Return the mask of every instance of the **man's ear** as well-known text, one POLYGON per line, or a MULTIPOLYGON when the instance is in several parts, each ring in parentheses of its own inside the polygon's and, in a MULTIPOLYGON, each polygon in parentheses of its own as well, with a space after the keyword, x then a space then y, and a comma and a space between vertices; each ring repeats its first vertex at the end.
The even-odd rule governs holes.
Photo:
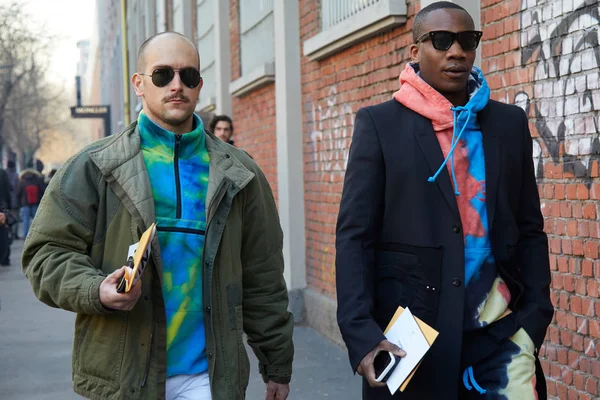
POLYGON ((140 74, 136 73, 131 77, 131 82, 134 88, 137 97, 142 97, 143 95, 143 78, 140 74))
POLYGON ((420 55, 420 48, 418 44, 412 44, 409 49, 411 60, 411 61, 415 63, 419 63, 420 55))

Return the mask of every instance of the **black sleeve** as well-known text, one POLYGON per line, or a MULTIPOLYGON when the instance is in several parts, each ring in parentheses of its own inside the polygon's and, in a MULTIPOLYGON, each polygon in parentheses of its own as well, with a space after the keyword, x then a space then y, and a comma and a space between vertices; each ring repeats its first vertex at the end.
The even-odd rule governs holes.
POLYGON ((523 174, 519 208, 517 219, 520 235, 517 247, 517 255, 520 268, 521 280, 524 287, 523 302, 516 314, 518 322, 527 332, 538 350, 543 342, 547 328, 551 322, 554 310, 550 297, 550 289, 551 277, 548 252, 548 241, 544 229, 544 222, 540 207, 539 194, 534 172, 534 166, 532 156, 532 140, 528 125, 527 116, 522 111, 523 129, 523 174))
POLYGON ((338 306, 337 317, 341 333, 348 349, 351 366, 355 372, 362 359, 380 342, 386 338, 372 316, 373 304, 373 286, 374 246, 378 239, 382 218, 385 178, 385 171, 380 142, 369 110, 364 108, 357 113, 346 173, 337 224, 336 237, 336 277, 338 306))

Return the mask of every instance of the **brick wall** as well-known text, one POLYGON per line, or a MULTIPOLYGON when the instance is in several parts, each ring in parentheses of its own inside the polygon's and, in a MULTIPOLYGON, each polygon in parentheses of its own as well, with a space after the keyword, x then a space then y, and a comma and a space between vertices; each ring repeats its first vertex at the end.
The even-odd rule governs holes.
MULTIPOLYGON (((277 199, 277 165, 276 132, 275 85, 270 84, 253 91, 242 97, 232 97, 232 117, 235 129, 233 138, 237 146, 248 152, 254 159, 265 174, 277 199)), ((238 79, 241 75, 239 4, 238 0, 230 0, 230 29, 231 51, 231 81, 238 79)))
POLYGON ((600 51, 598 44, 599 3, 594 1, 566 0, 543 1, 513 0, 508 1, 484 0, 482 4, 482 21, 484 36, 482 69, 487 72, 494 99, 516 104, 525 109, 530 118, 530 127, 535 138, 534 156, 547 232, 550 240, 550 256, 552 272, 552 300, 556 307, 556 316, 548 332, 546 344, 541 350, 550 396, 562 399, 582 399, 598 398, 598 380, 600 376, 600 349, 596 349, 600 336, 600 304, 598 300, 600 271, 598 258, 599 230, 597 218, 600 195, 600 182, 598 178, 598 160, 600 152, 598 137, 600 101, 599 79, 600 51))
MULTIPOLYGON (((335 229, 344 176, 355 116, 360 107, 379 103, 391 99, 392 94, 398 87, 398 77, 404 61, 408 60, 408 48, 412 41, 412 18, 407 24, 365 41, 337 54, 319 61, 312 61, 307 57, 303 57, 301 63, 303 109, 305 198, 307 253, 307 288, 331 299, 335 299, 335 229)), ((300 32, 301 42, 316 35, 320 28, 319 0, 300 0, 300 32)), ((409 1, 409 16, 414 15, 416 1, 409 1)))

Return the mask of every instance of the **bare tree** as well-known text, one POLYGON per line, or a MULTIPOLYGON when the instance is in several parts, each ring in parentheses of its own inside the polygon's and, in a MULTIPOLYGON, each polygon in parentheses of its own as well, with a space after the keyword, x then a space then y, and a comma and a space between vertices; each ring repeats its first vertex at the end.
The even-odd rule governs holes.
MULTIPOLYGON (((17 114, 28 113, 27 107, 37 104, 38 111, 45 96, 39 91, 32 93, 32 87, 41 88, 43 84, 51 38, 43 32, 43 27, 36 29, 28 14, 24 12, 24 7, 22 3, 16 1, 8 5, 0 5, 0 150, 3 143, 7 141, 6 119, 10 114, 11 126, 10 132, 18 136, 22 142, 23 136, 30 136, 29 132, 24 135, 24 131, 19 130, 17 125, 24 121, 19 121, 17 114)), ((29 145, 34 148, 39 147, 39 137, 37 143, 33 139, 29 145)), ((35 126, 41 127, 41 121, 36 118, 31 123, 35 126)))

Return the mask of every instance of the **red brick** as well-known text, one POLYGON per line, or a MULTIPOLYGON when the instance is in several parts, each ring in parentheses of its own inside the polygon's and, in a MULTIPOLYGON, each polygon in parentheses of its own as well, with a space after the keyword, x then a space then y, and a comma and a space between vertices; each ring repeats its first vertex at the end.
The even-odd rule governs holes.
POLYGON ((572 345, 572 333, 568 331, 564 330, 560 332, 560 341, 562 345, 569 347, 572 345))
POLYGON ((576 390, 569 388, 568 391, 568 400, 578 400, 579 396, 576 390))
POLYGON ((584 254, 586 258, 588 258, 597 259, 599 255, 599 243, 596 241, 592 241, 590 240, 585 242, 584 249, 584 254))
POLYGON ((586 378, 584 374, 580 372, 575 372, 574 375, 573 383, 576 388, 576 389, 581 391, 585 390, 586 382, 586 378))
POLYGON ((583 373, 587 374, 590 373, 591 369, 590 359, 586 357, 582 356, 579 360, 579 370, 583 373))
POLYGON ((567 314, 567 328, 572 331, 574 332, 577 331, 577 320, 575 316, 571 314, 567 314))
POLYGON ((571 296, 570 299, 570 309, 573 313, 577 314, 581 314, 582 312, 582 304, 581 297, 577 296, 571 296))
POLYGON ((598 393, 598 380, 594 378, 590 377, 587 381, 585 387, 585 391, 592 395, 597 395, 598 393))
POLYGON ((557 361, 558 363, 563 365, 567 365, 568 357, 567 350, 563 348, 559 349, 557 349, 557 361))
POLYGON ((594 183, 591 185, 590 194, 590 199, 599 200, 600 200, 600 183, 594 183))
POLYGON ((563 253, 566 254, 573 254, 572 247, 572 241, 567 239, 563 239, 562 241, 561 239, 561 248, 563 253))
POLYGON ((572 239, 572 254, 575 255, 579 256, 584 255, 585 251, 584 248, 584 244, 582 240, 578 239, 574 239, 573 241, 572 239))
POLYGON ((556 184, 555 183, 554 188, 555 199, 560 200, 565 199, 566 194, 565 185, 563 184, 556 184))
POLYGON ((589 317, 594 317, 594 300, 593 300, 589 298, 583 298, 581 299, 582 303, 582 314, 589 317))
POLYGON ((584 350, 583 345, 583 338, 581 335, 575 334, 572 336, 573 348, 573 349, 578 351, 582 351, 584 350))
POLYGON ((576 293, 583 295, 585 295, 587 294, 586 289, 586 279, 584 278, 577 278, 576 281, 576 293))
POLYGON ((560 210, 560 217, 565 218, 570 218, 573 214, 573 207, 571 203, 566 202, 562 202, 559 204, 560 210))
POLYGON ((600 378, 600 361, 592 359, 593 360, 590 360, 591 371, 592 375, 596 378, 600 378))
POLYGON ((576 328, 577 333, 584 335, 588 334, 589 321, 587 318, 583 317, 578 317, 576 318, 576 322, 577 330, 576 328))
MULTIPOLYGON (((557 394, 556 382, 551 380, 547 380, 547 390, 549 395, 552 396, 556 396, 557 394)), ((544 374, 547 376, 550 374, 546 373, 544 374)))
POLYGON ((587 279, 587 292, 588 296, 595 298, 599 297, 599 282, 593 279, 587 279))
POLYGON ((588 237, 589 235, 589 222, 585 221, 579 221, 578 224, 577 235, 581 237, 588 237))
POLYGON ((557 394, 559 399, 562 400, 567 400, 567 395, 568 389, 566 385, 560 382, 557 382, 556 387, 557 385, 557 394))
POLYGON ((575 184, 568 184, 566 187, 566 193, 567 199, 573 200, 577 199, 577 185, 575 184))
POLYGON ((596 219, 596 205, 594 204, 586 204, 583 208, 583 216, 584 218, 593 220, 596 219))
POLYGON ((600 338, 600 322, 597 321, 599 320, 594 319, 590 319, 588 323, 590 331, 590 336, 597 338, 600 338))
MULTIPOLYGON (((573 237, 577 236, 578 230, 578 221, 574 220, 571 220, 566 223, 566 231, 567 235, 573 237)), ((564 220, 560 222, 564 224, 564 220)), ((558 231, 557 234, 561 234, 558 231)))
POLYGON ((593 277, 593 272, 594 274, 593 268, 594 264, 593 263, 591 260, 583 260, 582 263, 582 275, 586 277, 593 277))
POLYGON ((581 203, 579 202, 575 202, 572 206, 572 215, 573 217, 578 219, 583 218, 583 207, 581 203))

